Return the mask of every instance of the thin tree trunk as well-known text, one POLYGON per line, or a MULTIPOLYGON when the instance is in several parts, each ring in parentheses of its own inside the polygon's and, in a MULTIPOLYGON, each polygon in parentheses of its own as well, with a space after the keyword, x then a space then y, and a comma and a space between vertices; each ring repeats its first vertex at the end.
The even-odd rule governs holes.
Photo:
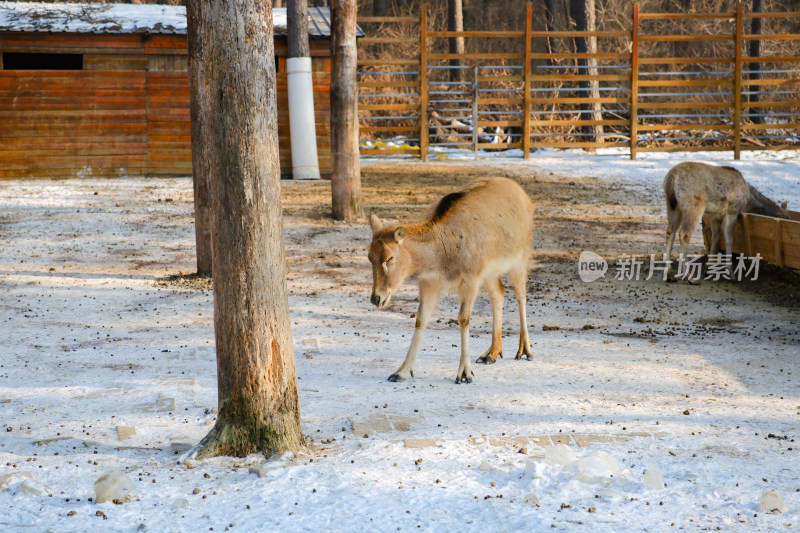
POLYGON ((387 15, 387 0, 373 0, 372 5, 372 15, 374 16, 383 17, 387 15))
MULTIPOLYGON (((462 0, 447 0, 448 11, 447 18, 448 31, 459 32, 464 31, 463 18, 463 7, 462 0)), ((463 55, 465 52, 465 41, 463 37, 452 37, 448 39, 449 54, 463 55)), ((461 67, 463 63, 460 59, 450 59, 450 65, 452 68, 449 75, 451 81, 463 81, 464 77, 461 67)))
MULTIPOLYGON (((571 0, 570 12, 576 31, 594 31, 596 27, 595 0, 571 0)), ((597 46, 596 37, 577 37, 575 41, 576 53, 581 54, 597 54, 597 46)), ((600 104, 580 104, 580 120, 602 120, 600 104)), ((599 85, 596 80, 579 82, 579 97, 584 98, 599 98, 599 85)), ((597 75, 596 58, 577 59, 578 75, 597 75)), ((603 132, 602 126, 584 126, 583 132, 589 134, 589 141, 596 140, 603 132)))
POLYGON ((214 321, 216 338, 219 412, 215 426, 200 444, 199 457, 223 455, 242 456, 258 452, 270 454, 299 449, 304 443, 300 425, 296 373, 289 317, 281 206, 272 12, 270 3, 257 0, 197 0, 199 33, 204 36, 203 61, 209 68, 201 71, 210 95, 200 108, 202 135, 213 175, 209 183, 214 207, 213 222, 214 321))
MULTIPOLYGON (((750 70, 749 79, 754 80, 759 80, 763 78, 762 69, 762 64, 759 62, 752 62, 748 64, 750 70)), ((757 39, 749 40, 749 57, 758 58, 761 56, 761 41, 757 39)), ((762 31, 762 18, 753 18, 751 21, 751 28, 750 33, 754 35, 760 35, 762 31)), ((753 92, 749 96, 749 101, 754 103, 759 101, 759 96, 760 86, 752 85, 748 89, 753 92)), ((753 0, 752 5, 752 13, 764 12, 764 4, 763 0, 753 0)), ((753 116, 751 118, 754 123, 764 123, 764 116, 753 116)), ((750 110, 754 113, 763 113, 763 108, 751 107, 750 110)))
POLYGON ((353 221, 363 217, 358 137, 358 131, 356 67, 357 60, 356 39, 356 0, 333 0, 331 5, 332 31, 332 64, 330 98, 331 111, 332 193, 332 216, 338 220, 353 221))
POLYGON ((208 184, 210 177, 210 169, 202 134, 206 127, 202 122, 203 117, 200 109, 208 99, 208 86, 202 84, 205 79, 203 56, 203 46, 204 36, 200 33, 198 5, 195 0, 189 0, 187 4, 189 63, 191 134, 196 246, 197 274, 203 276, 212 276, 211 202, 208 184))
POLYGON ((288 49, 288 58, 305 57, 309 57, 310 53, 308 33, 308 12, 306 0, 288 0, 287 13, 288 49))

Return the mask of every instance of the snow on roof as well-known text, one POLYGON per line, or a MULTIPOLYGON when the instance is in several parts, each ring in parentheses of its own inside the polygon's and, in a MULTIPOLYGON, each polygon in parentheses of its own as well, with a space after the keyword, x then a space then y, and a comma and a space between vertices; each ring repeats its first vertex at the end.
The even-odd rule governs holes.
MULTIPOLYGON (((186 6, 155 5, 149 4, 95 4, 87 3, 49 4, 33 2, 1 2, 0 7, 0 31, 25 32, 115 33, 187 34, 186 6)), ((309 9, 309 36, 313 38, 318 37, 329 37, 331 33, 330 16, 330 8, 313 7, 309 9)), ((273 13, 274 35, 287 35, 287 16, 285 8, 274 8, 273 13)), ((357 32, 359 38, 365 34, 358 27, 357 32)))

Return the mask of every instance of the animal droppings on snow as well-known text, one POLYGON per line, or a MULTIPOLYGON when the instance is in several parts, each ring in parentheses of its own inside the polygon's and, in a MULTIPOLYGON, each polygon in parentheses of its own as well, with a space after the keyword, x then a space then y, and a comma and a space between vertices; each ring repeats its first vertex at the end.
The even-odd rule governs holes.
POLYGON ((536 494, 531 492, 527 494, 524 498, 525 502, 538 507, 541 506, 541 502, 536 494))
POLYGON ((116 430, 120 441, 124 441, 130 437, 136 435, 136 428, 128 426, 117 425, 116 430))
POLYGON ((131 492, 135 489, 133 482, 124 474, 116 470, 112 470, 99 477, 94 485, 96 493, 95 503, 99 504, 111 501, 127 501, 131 492))
POLYGON ((665 486, 664 480, 662 474, 660 470, 657 466, 652 466, 646 470, 642 478, 642 482, 647 489, 658 490, 663 489, 665 486))
POLYGON ((769 490, 762 495, 759 501, 759 508, 763 511, 770 513, 785 513, 788 509, 782 496, 777 492, 773 490, 769 490))
POLYGON ((577 462, 578 459, 574 452, 565 444, 558 444, 547 448, 545 451, 545 459, 550 462, 564 466, 569 466, 577 462))

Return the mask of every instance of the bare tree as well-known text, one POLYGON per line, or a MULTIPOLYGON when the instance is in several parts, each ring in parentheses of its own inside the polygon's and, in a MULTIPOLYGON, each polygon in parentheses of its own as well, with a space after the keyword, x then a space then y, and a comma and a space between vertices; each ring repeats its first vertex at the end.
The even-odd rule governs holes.
MULTIPOLYGON (((594 0, 571 0, 570 11, 576 31, 592 32, 596 30, 596 13, 594 0)), ((587 59, 578 59, 578 75, 597 76, 597 59, 591 55, 597 54, 597 38, 593 36, 575 38, 576 53, 588 55, 587 59)), ((602 120, 601 103, 587 103, 581 105, 581 120, 590 120, 597 122, 602 120)), ((599 82, 595 80, 579 81, 580 97, 585 98, 598 99, 600 95, 599 82)), ((602 140, 603 126, 598 124, 594 124, 583 128, 584 132, 590 134, 594 140, 602 140)))
POLYGON ((202 84, 205 78, 203 55, 203 39, 198 22, 198 3, 189 0, 187 6, 190 90, 191 96, 190 100, 192 159, 195 221, 197 274, 203 276, 212 276, 211 202, 208 183, 210 176, 209 162, 205 150, 206 145, 203 141, 202 133, 208 127, 202 123, 203 117, 200 110, 208 99, 208 86, 202 84))
POLYGON ((315 112, 313 89, 312 61, 310 55, 308 31, 308 9, 306 0, 289 0, 287 9, 288 55, 286 62, 287 84, 288 89, 292 169, 292 176, 296 179, 320 179, 317 148, 315 112))
POLYGON ((202 63, 213 68, 200 68, 201 85, 209 87, 208 98, 199 102, 200 131, 212 176, 209 183, 213 205, 214 324, 216 337, 219 411, 216 424, 200 444, 199 457, 222 455, 243 456, 258 452, 270 454, 297 449, 305 443, 300 425, 296 374, 289 317, 281 206, 272 10, 270 3, 257 0, 193 0, 191 23, 198 26, 189 30, 203 36, 202 63))
MULTIPOLYGON (((460 32, 464 31, 463 16, 463 5, 462 0, 447 0, 447 21, 448 31, 456 32, 460 32)), ((452 54, 463 55, 465 52, 465 41, 463 37, 452 37, 448 39, 449 53, 452 54)), ((450 71, 450 81, 461 81, 464 79, 463 72, 461 68, 462 62, 460 59, 450 59, 450 66, 453 67, 450 71)))
POLYGON ((332 33, 332 64, 330 97, 331 113, 331 139, 332 173, 331 177, 332 197, 332 214, 335 219, 352 221, 363 217, 358 137, 358 118, 357 105, 358 91, 356 79, 357 56, 356 43, 356 22, 357 4, 356 0, 333 0, 331 5, 332 33))

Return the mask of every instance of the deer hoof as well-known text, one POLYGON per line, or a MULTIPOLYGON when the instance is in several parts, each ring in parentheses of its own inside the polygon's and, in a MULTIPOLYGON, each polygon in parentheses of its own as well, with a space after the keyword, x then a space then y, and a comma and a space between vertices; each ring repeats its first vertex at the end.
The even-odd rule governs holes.
POLYGON ((393 382, 400 382, 405 380, 406 379, 399 374, 393 374, 389 376, 388 381, 393 382))
POLYGON ((516 354, 515 359, 516 360, 521 360, 523 356, 524 355, 526 356, 525 357, 528 361, 532 361, 532 354, 520 351, 516 354))
POLYGON ((486 355, 481 357, 476 360, 476 363, 481 363, 489 365, 494 364, 497 360, 488 355, 486 355))

